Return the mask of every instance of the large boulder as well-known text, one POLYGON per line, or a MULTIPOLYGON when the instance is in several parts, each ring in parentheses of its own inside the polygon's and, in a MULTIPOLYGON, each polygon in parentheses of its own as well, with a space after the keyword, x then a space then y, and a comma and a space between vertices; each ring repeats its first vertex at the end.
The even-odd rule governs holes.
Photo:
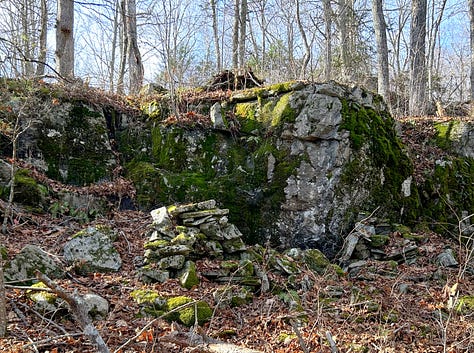
POLYGON ((76 271, 82 274, 93 272, 103 272, 118 271, 122 264, 121 258, 117 250, 114 248, 113 243, 116 237, 116 233, 112 230, 106 227, 94 226, 96 227, 89 227, 73 236, 73 238, 64 245, 63 251, 65 260, 74 267, 76 271))
POLYGON ((61 278, 64 276, 64 272, 58 259, 49 254, 36 245, 26 245, 15 257, 15 258, 6 265, 4 269, 4 274, 6 281, 21 282, 30 282, 36 278, 35 273, 37 270, 50 277, 55 278, 61 278))
POLYGON ((205 129, 179 125, 160 125, 155 122, 147 128, 146 123, 129 124, 117 133, 118 144, 127 163, 126 168, 128 175, 136 183, 138 200, 142 208, 151 208, 158 205, 214 199, 230 210, 229 221, 235 224, 249 243, 271 240, 287 247, 319 248, 332 258, 342 244, 341 235, 350 230, 360 210, 373 210, 380 205, 382 214, 396 218, 408 215, 416 208, 417 194, 411 183, 412 166, 396 134, 395 124, 380 96, 355 88, 351 88, 334 83, 320 84, 291 83, 236 92, 229 101, 222 104, 220 112, 228 121, 228 130, 222 127, 205 129))

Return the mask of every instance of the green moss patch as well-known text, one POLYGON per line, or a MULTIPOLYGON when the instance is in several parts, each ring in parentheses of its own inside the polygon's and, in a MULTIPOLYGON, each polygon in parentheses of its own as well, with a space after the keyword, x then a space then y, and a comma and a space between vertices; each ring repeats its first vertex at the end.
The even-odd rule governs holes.
POLYGON ((360 158, 354 158, 347 166, 342 177, 343 184, 349 185, 357 179, 353 177, 371 168, 375 171, 380 170, 378 177, 382 181, 378 184, 367 185, 367 189, 371 191, 372 204, 366 206, 372 209, 381 205, 389 218, 400 219, 400 213, 405 221, 413 221, 420 215, 420 200, 417 188, 412 186, 410 196, 406 197, 402 195, 401 188, 402 184, 413 172, 413 164, 405 152, 402 143, 396 134, 394 119, 385 111, 379 112, 342 99, 342 122, 340 129, 349 131, 352 149, 366 158, 363 163, 360 158))
POLYGON ((199 301, 184 307, 178 310, 177 309, 189 303, 193 302, 193 299, 185 296, 177 296, 167 300, 166 309, 169 312, 175 310, 174 312, 169 313, 166 318, 170 321, 176 321, 181 323, 189 327, 195 324, 196 321, 200 325, 201 325, 210 320, 212 316, 212 310, 209 305, 204 301, 199 301))

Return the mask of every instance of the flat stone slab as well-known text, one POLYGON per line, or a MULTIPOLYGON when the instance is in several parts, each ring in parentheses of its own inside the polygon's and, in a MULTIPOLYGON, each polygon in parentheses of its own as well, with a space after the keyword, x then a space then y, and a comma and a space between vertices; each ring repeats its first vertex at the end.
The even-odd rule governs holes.
POLYGON ((229 214, 229 209, 222 209, 214 208, 216 209, 212 209, 181 213, 179 216, 180 218, 185 219, 193 219, 206 217, 211 216, 224 216, 228 214, 229 214))
POLYGON ((212 209, 216 208, 216 201, 212 199, 210 200, 204 201, 196 203, 187 204, 183 205, 173 206, 168 207, 168 212, 172 217, 188 212, 192 212, 201 210, 205 210, 212 209))

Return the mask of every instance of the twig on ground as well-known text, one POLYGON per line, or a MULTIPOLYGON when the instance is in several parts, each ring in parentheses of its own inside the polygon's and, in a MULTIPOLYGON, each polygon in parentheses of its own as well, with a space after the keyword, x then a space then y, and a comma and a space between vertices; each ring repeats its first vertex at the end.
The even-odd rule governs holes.
POLYGON ((22 303, 19 303, 21 306, 30 311, 37 316, 42 320, 55 327, 59 330, 65 335, 69 335, 69 334, 63 327, 59 325, 55 322, 53 320, 49 319, 42 315, 37 311, 26 305, 22 303))
POLYGON ((329 343, 331 348, 331 352, 334 353, 339 353, 339 351, 333 338, 330 332, 328 330, 326 333, 326 337, 329 343))
POLYGON ((72 313, 83 332, 96 347, 99 353, 110 353, 110 352, 98 330, 94 327, 90 318, 85 310, 82 297, 79 295, 72 295, 68 293, 51 280, 50 278, 38 271, 36 271, 36 277, 50 288, 62 299, 69 305, 72 313))
POLYGON ((290 319, 289 321, 292 328, 295 333, 296 334, 299 341, 299 343, 304 353, 310 353, 309 349, 307 347, 305 342, 297 325, 295 321, 290 319))

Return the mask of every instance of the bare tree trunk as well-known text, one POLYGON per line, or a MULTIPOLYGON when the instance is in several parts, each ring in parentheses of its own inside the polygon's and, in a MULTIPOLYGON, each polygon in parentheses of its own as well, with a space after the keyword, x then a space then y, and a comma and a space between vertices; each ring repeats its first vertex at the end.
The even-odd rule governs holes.
POLYGON ((325 60, 324 71, 324 79, 327 81, 331 80, 332 72, 332 13, 332 9, 330 0, 323 0, 323 7, 325 27, 325 49, 324 56, 325 60))
POLYGON ((36 71, 36 76, 43 76, 45 73, 45 65, 47 57, 47 33, 48 17, 47 0, 41 0, 40 28, 39 45, 39 52, 38 59, 39 63, 37 64, 36 71))
POLYGON ((130 93, 138 93, 142 85, 143 85, 144 69, 141 56, 138 45, 137 27, 136 20, 136 5, 135 0, 126 0, 126 24, 128 39, 128 49, 129 71, 130 93))
POLYGON ((74 77, 74 38, 73 34, 74 26, 74 0, 58 0, 58 11, 56 29, 56 60, 57 70, 61 76, 70 78, 74 77))
POLYGON ((222 68, 221 54, 220 50, 219 37, 218 27, 217 10, 216 0, 210 0, 210 4, 212 13, 212 22, 213 36, 215 49, 216 61, 216 66, 217 72, 220 72, 222 68))
POLYGON ((470 59, 471 63, 470 72, 470 95, 471 103, 474 102, 474 0, 469 0, 469 5, 470 27, 470 59))
POLYGON ((239 55, 239 47, 238 49, 239 43, 240 19, 240 0, 234 0, 234 22, 233 26, 232 47, 232 66, 235 72, 239 67, 239 61, 238 63, 239 55))
POLYGON ((311 57, 311 46, 310 46, 301 20, 300 7, 300 2, 299 0, 295 0, 296 8, 296 20, 303 42, 305 49, 305 53, 301 67, 300 75, 300 79, 304 79, 306 75, 306 73, 307 67, 311 57))
POLYGON ((382 0, 373 0, 373 9, 372 7, 374 22, 374 27, 376 39, 377 51, 377 66, 378 88, 378 92, 388 103, 389 91, 389 78, 388 55, 388 51, 386 31, 386 25, 382 5, 382 0))
POLYGON ((122 27, 120 48, 121 52, 119 70, 117 82, 117 93, 122 94, 125 92, 124 81, 127 60, 128 38, 126 28, 126 15, 125 0, 121 0, 120 3, 120 13, 122 21, 122 27))
POLYGON ((419 116, 425 114, 426 110, 426 103, 425 99, 426 95, 426 69, 425 54, 426 32, 426 20, 427 0, 412 0, 412 17, 410 31, 410 50, 409 54, 410 60, 410 76, 409 109, 409 114, 412 115, 419 116))
POLYGON ((116 56, 117 44, 117 39, 119 35, 119 22, 120 10, 119 12, 120 4, 118 0, 115 3, 114 15, 113 26, 113 33, 111 49, 111 58, 109 66, 109 75, 110 91, 114 93, 115 87, 114 83, 115 75, 116 56))
MULTIPOLYGON (((33 50, 33 43, 35 39, 33 34, 35 29, 34 17, 33 4, 28 1, 23 1, 21 9, 21 26, 22 30, 21 35, 21 49, 23 57, 29 59, 34 59, 33 50)), ((31 77, 34 72, 33 62, 28 60, 22 60, 22 73, 24 76, 31 77)))
POLYGON ((434 90, 433 79, 435 75, 434 73, 435 67, 435 55, 436 43, 438 38, 439 30, 443 16, 447 0, 442 0, 439 10, 438 14, 435 20, 435 4, 434 0, 431 12, 431 25, 429 30, 428 43, 427 65, 428 87, 428 98, 429 102, 434 102, 434 95, 433 97, 434 90))
POLYGON ((245 67, 245 55, 246 41, 247 19, 248 7, 247 0, 241 0, 240 14, 239 18, 240 22, 239 47, 239 66, 241 69, 245 67))
POLYGON ((352 11, 351 0, 339 0, 339 14, 338 25, 340 37, 340 41, 341 65, 342 65, 341 76, 343 82, 351 82, 353 77, 351 66, 352 56, 352 50, 350 28, 352 24, 352 11))

